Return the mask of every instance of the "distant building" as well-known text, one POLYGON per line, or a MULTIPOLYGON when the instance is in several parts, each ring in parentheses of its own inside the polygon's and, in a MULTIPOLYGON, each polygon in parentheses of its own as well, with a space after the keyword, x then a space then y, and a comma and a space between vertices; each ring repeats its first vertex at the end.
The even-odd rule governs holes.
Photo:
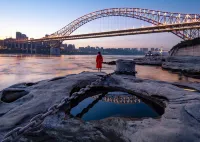
POLYGON ((132 52, 138 51, 138 48, 131 48, 132 52))
POLYGON ((23 34, 20 32, 16 32, 16 38, 17 40, 22 39, 27 39, 29 38, 25 35, 27 34, 23 34))
POLYGON ((21 34, 22 36, 21 32, 16 32, 16 39, 21 39, 21 34))
POLYGON ((143 50, 145 53, 148 52, 148 48, 143 48, 143 50))
POLYGON ((150 51, 154 52, 156 50, 153 48, 152 47, 150 51))
POLYGON ((61 47, 61 49, 62 47, 65 53, 68 52, 66 53, 71 52, 75 52, 76 51, 75 46, 76 45, 68 44, 62 44, 61 47))
POLYGON ((62 49, 67 50, 67 44, 61 44, 61 48, 64 48, 62 49))
POLYGON ((96 55, 99 50, 102 54, 107 55, 105 54, 110 55, 144 55, 147 51, 148 53, 148 48, 141 48, 141 51, 138 50, 138 48, 105 48, 96 46, 94 47, 89 46, 85 47, 80 47, 77 49, 75 49, 75 46, 71 44, 62 44, 61 47, 62 49, 61 53, 66 54, 89 54, 96 55))
POLYGON ((0 40, 0 49, 4 48, 4 40, 0 40))
POLYGON ((15 44, 13 43, 15 43, 15 39, 13 38, 6 38, 6 40, 5 38, 3 42, 4 46, 3 44, 4 48, 8 49, 15 48, 15 44))
POLYGON ((28 37, 24 34, 22 34, 21 37, 22 39, 26 39, 28 37))
POLYGON ((140 48, 140 51, 146 53, 148 52, 148 48, 140 48))

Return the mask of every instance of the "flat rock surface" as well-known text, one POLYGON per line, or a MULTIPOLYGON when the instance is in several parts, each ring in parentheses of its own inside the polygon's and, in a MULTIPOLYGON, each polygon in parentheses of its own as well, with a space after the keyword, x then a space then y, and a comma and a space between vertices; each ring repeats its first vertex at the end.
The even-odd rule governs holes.
POLYGON ((145 56, 147 57, 140 58, 136 58, 133 60, 137 63, 135 64, 144 65, 154 65, 161 66, 162 64, 162 59, 163 61, 165 57, 159 56, 145 56))
MULTIPOLYGON (((157 141, 162 142, 167 142, 171 141, 175 142, 184 141, 191 141, 196 142, 200 141, 200 94, 197 92, 190 92, 169 83, 143 79, 139 79, 128 75, 116 75, 114 74, 108 78, 100 85, 107 87, 116 88, 116 90, 122 90, 126 92, 131 92, 141 97, 146 98, 154 97, 159 98, 166 98, 164 104, 166 105, 165 112, 161 117, 156 119, 148 118, 133 120, 135 119, 121 118, 110 118, 94 121, 85 122, 77 118, 64 119, 64 112, 62 111, 50 116, 48 116, 42 124, 41 129, 38 133, 31 132, 23 136, 22 141, 31 141, 35 142, 39 140, 34 138, 37 137, 43 139, 42 141, 56 141, 60 142, 64 141, 75 142, 102 142, 100 141, 111 142, 115 141, 118 142, 153 142, 157 141)), ((39 113, 42 113, 54 104, 59 102, 64 97, 70 95, 71 91, 78 87, 79 88, 84 87, 97 79, 105 73, 93 73, 85 72, 80 74, 67 76, 55 79, 41 81, 34 84, 26 85, 21 84, 12 86, 11 88, 22 88, 29 93, 13 102, 9 103, 0 102, 0 140, 2 139, 6 132, 18 126, 23 126, 34 116, 39 113)))
POLYGON ((179 56, 175 57, 171 56, 173 57, 168 57, 165 62, 162 63, 162 68, 165 69, 166 69, 174 71, 179 71, 185 74, 186 75, 197 77, 200 77, 200 57, 184 56, 179 56))
MULTIPOLYGON (((82 73, 84 74, 74 75, 69 75, 65 77, 61 78, 56 78, 54 79, 41 81, 31 86, 27 86, 22 84, 14 85, 9 88, 9 90, 16 90, 18 87, 30 93, 22 97, 11 103, 6 103, 2 101, 0 103, 0 140, 2 137, 3 132, 5 132, 23 124, 27 123, 31 118, 37 114, 44 112, 51 106, 57 103, 59 103, 62 98, 66 96, 69 96, 72 89, 78 85, 81 87, 84 87, 84 85, 90 84, 91 81, 94 81, 99 78, 98 74, 104 74, 102 73, 93 73, 95 74, 87 73, 82 73)), ((1 99, 3 97, 2 94, 3 90, 0 95, 1 99)))
POLYGON ((182 73, 183 74, 187 76, 193 77, 196 78, 200 78, 200 57, 196 56, 197 57, 191 56, 156 56, 148 56, 140 58, 136 58, 133 60, 137 63, 135 64, 144 65, 153 65, 162 66, 163 69, 169 70, 182 73))

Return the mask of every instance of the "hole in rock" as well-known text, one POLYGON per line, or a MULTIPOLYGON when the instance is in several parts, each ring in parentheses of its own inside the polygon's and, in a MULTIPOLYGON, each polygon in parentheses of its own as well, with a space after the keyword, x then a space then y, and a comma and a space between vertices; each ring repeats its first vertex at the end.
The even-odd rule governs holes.
POLYGON ((32 86, 38 83, 27 82, 29 83, 25 83, 25 86, 32 86))
POLYGON ((28 94, 30 92, 24 91, 26 90, 22 90, 16 89, 17 90, 13 89, 9 89, 11 90, 3 90, 2 94, 1 101, 8 103, 14 102, 15 101, 24 96, 28 94))
POLYGON ((160 116, 164 113, 164 108, 160 106, 156 105, 148 100, 143 99, 135 96, 135 95, 126 92, 116 91, 111 91, 107 92, 103 91, 100 89, 102 91, 96 91, 92 93, 93 95, 90 92, 86 93, 88 97, 84 96, 85 97, 81 96, 83 98, 80 98, 76 101, 72 102, 72 106, 71 110, 69 110, 68 114, 74 117, 76 117, 80 118, 85 121, 96 120, 98 120, 110 117, 114 117, 133 118, 146 118, 150 117, 152 118, 156 118, 160 116), (97 94, 99 95, 95 94, 95 93, 99 93, 97 94))
POLYGON ((48 81, 54 81, 59 80, 64 78, 66 77, 58 77, 54 78, 48 81))

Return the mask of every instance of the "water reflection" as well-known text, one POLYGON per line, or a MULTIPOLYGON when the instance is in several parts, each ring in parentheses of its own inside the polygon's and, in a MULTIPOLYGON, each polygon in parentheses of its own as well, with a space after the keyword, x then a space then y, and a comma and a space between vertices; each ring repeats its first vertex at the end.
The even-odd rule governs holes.
MULTIPOLYGON (((49 79, 55 77, 79 73, 83 71, 96 71, 95 64, 96 55, 64 55, 57 57, 53 56, 33 55, 32 56, 28 55, 0 55, 0 90, 13 84, 24 82, 28 82, 37 81, 45 79, 49 79)), ((158 80, 174 82, 186 82, 190 81, 192 82, 196 81, 200 81, 199 79, 186 78, 184 75, 180 81, 179 78, 180 78, 178 74, 175 74, 165 70, 163 70, 159 67, 151 66, 146 66, 136 65, 136 69, 138 73, 136 76, 141 78, 158 80)), ((136 56, 126 56, 108 55, 104 55, 104 60, 107 62, 119 59, 132 59, 136 56)), ((103 71, 110 73, 115 70, 115 66, 103 65, 103 71)))
POLYGON ((199 92, 197 90, 193 89, 185 88, 184 90, 192 92, 199 92))
MULTIPOLYGON (((121 104, 130 104, 139 103, 142 101, 140 99, 135 96, 131 95, 121 96, 123 95, 115 96, 111 96, 107 95, 101 99, 102 101, 114 103, 121 104)), ((92 96, 92 98, 97 99, 98 99, 99 96, 97 94, 96 96, 92 96)))
POLYGON ((73 116, 78 117, 86 121, 104 119, 102 118, 113 117, 130 117, 135 118, 152 117, 156 117, 160 116, 160 114, 143 102, 135 96, 128 94, 124 92, 113 92, 113 94, 112 95, 110 91, 107 95, 107 93, 87 98, 80 102, 74 107, 70 110, 70 114, 73 116))

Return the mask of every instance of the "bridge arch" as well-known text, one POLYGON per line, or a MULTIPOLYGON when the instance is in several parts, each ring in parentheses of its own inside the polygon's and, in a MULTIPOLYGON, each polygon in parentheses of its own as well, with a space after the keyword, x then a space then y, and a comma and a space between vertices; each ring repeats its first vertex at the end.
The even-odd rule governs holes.
MULTIPOLYGON (((180 23, 195 22, 200 22, 200 15, 198 14, 185 14, 177 13, 165 12, 153 10, 137 8, 111 8, 109 9, 105 9, 93 12, 85 15, 73 21, 61 29, 54 33, 49 36, 51 37, 55 37, 68 36, 80 27, 89 22, 99 18, 113 16, 120 16, 133 18, 144 21, 150 23, 154 25, 160 25, 180 23)), ((187 39, 188 38, 187 33, 182 32, 178 31, 173 31, 174 34, 183 39, 187 39)))

